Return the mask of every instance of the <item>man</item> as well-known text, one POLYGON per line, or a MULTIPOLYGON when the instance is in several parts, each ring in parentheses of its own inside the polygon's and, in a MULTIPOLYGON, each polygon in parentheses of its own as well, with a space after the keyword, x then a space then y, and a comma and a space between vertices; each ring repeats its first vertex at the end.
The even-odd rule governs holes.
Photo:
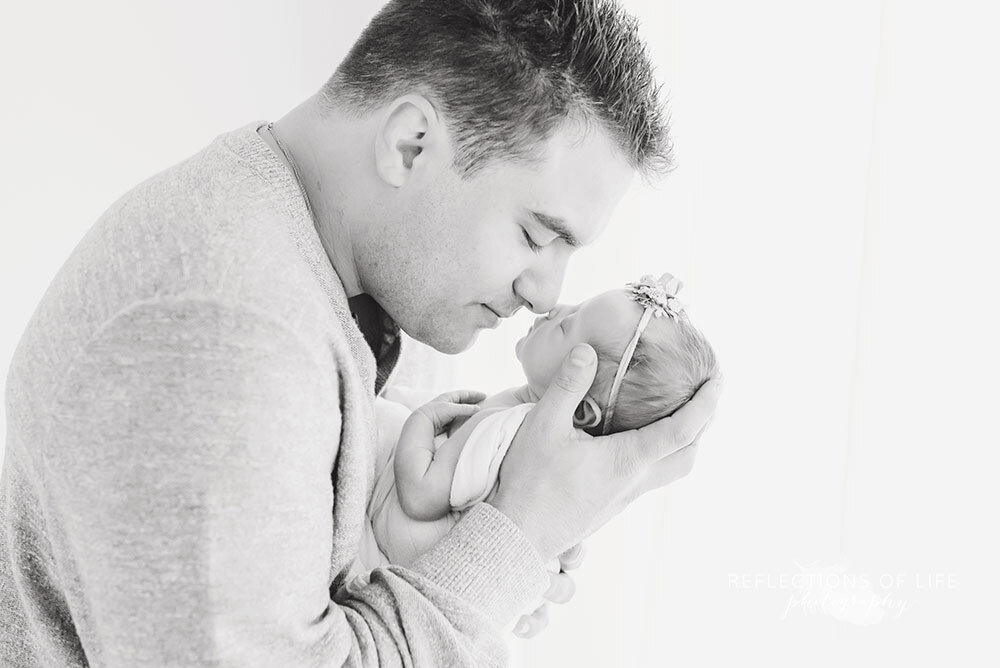
POLYGON ((357 549, 374 472, 373 402, 400 355, 399 329, 447 354, 468 349, 479 331, 524 306, 539 314, 555 306, 569 256, 598 236, 636 171, 652 175, 669 165, 669 144, 647 58, 630 19, 608 2, 502 2, 498 0, 396 0, 381 10, 323 90, 275 123, 256 122, 220 136, 198 154, 137 186, 105 211, 55 278, 19 342, 8 376, 8 435, 0 498, 0 660, 4 666, 177 666, 497 665, 506 657, 498 629, 552 585, 542 564, 571 548, 643 493, 685 475, 692 467, 697 438, 715 408, 720 382, 710 380, 676 416, 641 430, 594 440, 573 430, 571 416, 595 375, 594 353, 587 345, 567 358, 555 383, 525 420, 503 464, 496 500, 474 506, 436 546, 410 567, 377 568, 366 588, 352 596, 343 585, 357 549))

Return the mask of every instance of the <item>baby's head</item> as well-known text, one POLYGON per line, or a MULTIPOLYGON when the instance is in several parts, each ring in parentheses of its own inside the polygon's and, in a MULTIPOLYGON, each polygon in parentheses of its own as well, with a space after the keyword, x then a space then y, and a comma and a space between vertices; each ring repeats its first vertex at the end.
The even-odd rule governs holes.
MULTIPOLYGON (((573 416, 575 424, 592 435, 601 435, 609 397, 620 361, 636 331, 645 309, 634 297, 631 288, 620 288, 602 293, 576 306, 560 305, 535 321, 531 329, 515 346, 515 353, 522 365, 529 385, 537 395, 543 394, 569 350, 578 343, 588 343, 598 354, 598 367, 593 385, 573 416)), ((701 332, 691 324, 686 312, 682 310, 676 315, 651 316, 641 335, 621 381, 608 434, 641 427, 671 414, 687 401, 717 370, 717 361, 713 350, 701 332)))

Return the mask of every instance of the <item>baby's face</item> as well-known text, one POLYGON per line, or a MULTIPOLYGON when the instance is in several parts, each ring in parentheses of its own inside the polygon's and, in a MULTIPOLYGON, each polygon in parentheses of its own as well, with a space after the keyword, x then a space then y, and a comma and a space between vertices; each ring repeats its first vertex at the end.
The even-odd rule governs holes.
POLYGON ((515 353, 522 366, 529 385, 539 396, 546 390, 565 357, 574 345, 581 343, 591 344, 595 341, 613 342, 616 349, 623 352, 642 315, 642 309, 623 288, 602 293, 576 306, 559 305, 547 314, 538 318, 525 336, 515 344, 515 353))

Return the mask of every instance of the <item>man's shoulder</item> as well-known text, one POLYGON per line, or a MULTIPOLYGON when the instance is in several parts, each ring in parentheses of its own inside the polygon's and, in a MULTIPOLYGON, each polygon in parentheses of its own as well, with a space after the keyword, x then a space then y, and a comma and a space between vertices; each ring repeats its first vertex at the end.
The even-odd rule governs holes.
MULTIPOLYGON (((117 314, 134 304, 192 295, 226 304, 243 304, 289 322, 303 334, 320 326, 328 337, 343 332, 343 324, 333 316, 330 295, 336 288, 336 276, 317 240, 308 237, 316 232, 288 206, 286 183, 270 184, 250 158, 238 155, 240 146, 251 146, 251 126, 220 135, 198 153, 140 183, 116 201, 86 233, 54 279, 40 306, 47 322, 65 333, 70 350, 117 314), (78 308, 79 303, 88 304, 85 312, 78 308)), ((261 154, 267 147, 262 143, 245 150, 261 154)))

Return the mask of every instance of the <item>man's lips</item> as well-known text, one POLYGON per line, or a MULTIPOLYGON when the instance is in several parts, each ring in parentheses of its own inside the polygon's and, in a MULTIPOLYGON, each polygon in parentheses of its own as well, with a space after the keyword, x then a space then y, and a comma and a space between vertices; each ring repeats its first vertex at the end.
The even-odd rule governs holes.
POLYGON ((493 316, 490 320, 489 328, 493 329, 499 326, 502 320, 500 316, 490 307, 482 303, 483 308, 493 316))
POLYGON ((497 316, 502 319, 506 319, 511 317, 518 311, 520 307, 516 307, 505 314, 505 313, 488 305, 484 304, 488 310, 492 311, 497 316))

